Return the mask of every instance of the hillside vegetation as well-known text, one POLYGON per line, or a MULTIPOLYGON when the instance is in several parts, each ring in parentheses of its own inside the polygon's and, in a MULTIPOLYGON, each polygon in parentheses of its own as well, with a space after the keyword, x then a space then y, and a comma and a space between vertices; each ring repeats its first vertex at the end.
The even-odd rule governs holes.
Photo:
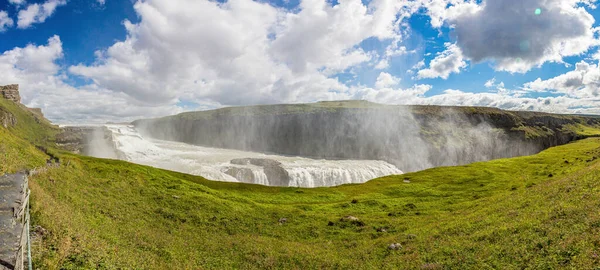
MULTIPOLYGON (((209 181, 202 178, 119 161, 85 157, 53 149, 45 138, 55 133, 55 128, 35 120, 35 116, 16 106, 1 100, 0 107, 16 116, 17 122, 14 127, 0 127, 0 152, 4 158, 0 166, 3 173, 44 165, 48 155, 35 146, 50 147, 47 152, 60 158, 60 166, 48 168, 31 179, 32 199, 32 217, 35 228, 33 252, 35 269, 391 269, 484 269, 491 268, 514 269, 595 268, 600 262, 600 138, 590 138, 548 149, 536 155, 451 167, 441 167, 404 175, 383 177, 364 184, 312 189, 286 188, 209 181), (388 249, 393 242, 403 246, 396 250, 388 249)), ((581 124, 585 127, 572 127, 581 137, 600 134, 595 126, 581 124)))

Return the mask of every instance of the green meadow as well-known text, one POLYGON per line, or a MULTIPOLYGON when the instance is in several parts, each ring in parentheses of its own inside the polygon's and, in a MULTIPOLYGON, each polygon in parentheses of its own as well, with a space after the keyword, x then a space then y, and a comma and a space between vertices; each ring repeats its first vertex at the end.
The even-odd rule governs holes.
POLYGON ((52 138, 59 130, 32 113, 0 99, 0 108, 15 115, 18 125, 8 128, 0 127, 0 172, 7 173, 44 166, 50 155, 58 157, 61 165, 49 167, 29 180, 32 193, 31 211, 34 232, 32 249, 35 269, 497 269, 598 269, 600 262, 600 142, 598 128, 584 125, 569 127, 587 138, 549 149, 532 156, 496 160, 455 167, 441 167, 418 172, 375 179, 364 184, 312 189, 271 187, 246 184, 210 181, 203 178, 115 160, 105 160, 71 154, 53 147, 52 138), (392 243, 399 243, 402 248, 390 249, 392 243))

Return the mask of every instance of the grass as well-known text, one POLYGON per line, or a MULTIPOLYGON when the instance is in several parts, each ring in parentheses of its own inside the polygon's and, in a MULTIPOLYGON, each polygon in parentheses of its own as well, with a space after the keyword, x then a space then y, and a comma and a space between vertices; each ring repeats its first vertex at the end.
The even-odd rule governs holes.
POLYGON ((600 126, 593 126, 581 124, 570 124, 572 125, 567 125, 564 127, 567 131, 568 130, 572 131, 582 136, 587 137, 599 137, 600 135, 600 126))
MULTIPOLYGON (((33 224, 36 228, 33 249, 35 269, 491 269, 553 269, 557 268, 592 269, 600 264, 600 138, 590 138, 561 146, 552 148, 533 156, 497 160, 454 167, 441 167, 404 175, 379 178, 364 184, 312 189, 269 187, 255 185, 209 181, 199 177, 113 160, 104 160, 51 150, 61 161, 61 166, 49 168, 31 179, 33 224), (401 243, 400 250, 387 249, 391 243, 401 243), (346 221, 341 219, 349 215, 357 217, 359 221, 346 221), (280 224, 280 218, 286 218, 287 222, 280 224)), ((40 136, 20 126, 7 130, 0 128, 5 154, 11 156, 0 167, 4 171, 12 172, 20 168, 41 164, 47 156, 34 146, 40 136)), ((40 134, 56 132, 51 126, 38 126, 40 134)), ((19 115, 19 124, 28 124, 33 115, 19 115)))
POLYGON ((416 173, 377 179, 365 184, 313 189, 279 188, 207 181, 201 178, 117 161, 104 160, 63 154, 63 165, 31 179, 33 219, 49 231, 34 247, 36 267, 47 269, 115 268, 166 269, 286 268, 291 269, 388 269, 430 267, 437 268, 555 268, 559 267, 588 268, 600 262, 596 253, 600 247, 600 214, 595 210, 598 206, 600 139, 594 138, 550 149, 534 156, 477 163, 466 166, 437 168, 416 173), (395 241, 404 245, 400 251, 387 250, 387 246, 395 241), (339 221, 346 215, 358 216, 360 223, 339 221), (286 217, 288 222, 280 226, 278 219, 286 217), (376 232, 383 227, 388 232, 376 232))
POLYGON ((58 128, 51 125, 44 119, 40 118, 22 106, 2 98, 0 98, 0 109, 13 115, 17 120, 17 124, 13 127, 5 128, 0 126, 0 175, 7 173, 12 173, 41 166, 44 165, 47 158, 46 154, 36 149, 36 146, 47 148, 52 145, 52 138, 59 132, 58 128))

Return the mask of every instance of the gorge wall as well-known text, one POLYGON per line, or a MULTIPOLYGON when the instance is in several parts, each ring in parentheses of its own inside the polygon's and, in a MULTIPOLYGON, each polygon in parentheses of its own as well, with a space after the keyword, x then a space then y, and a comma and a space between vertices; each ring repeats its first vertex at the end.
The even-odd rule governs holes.
POLYGON ((175 141, 204 146, 317 158, 338 159, 365 159, 386 161, 407 172, 440 166, 458 165, 487 160, 533 154, 552 146, 566 143, 576 138, 575 134, 565 129, 565 125, 573 125, 589 121, 597 124, 598 120, 572 116, 562 116, 539 113, 511 112, 488 108, 456 108, 425 106, 389 106, 360 102, 326 103, 240 107, 202 112, 186 113, 165 118, 135 121, 134 125, 142 134, 158 139, 175 141))

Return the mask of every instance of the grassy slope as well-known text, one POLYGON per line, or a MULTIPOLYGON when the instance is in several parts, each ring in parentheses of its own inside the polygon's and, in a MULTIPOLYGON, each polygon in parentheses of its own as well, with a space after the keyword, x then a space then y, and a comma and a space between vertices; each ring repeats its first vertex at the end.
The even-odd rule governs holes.
POLYGON ((589 268, 599 263, 600 235, 599 191, 600 169, 600 139, 593 138, 550 149, 534 156, 500 160, 457 167, 444 167, 401 176, 390 176, 359 185, 313 189, 277 188, 207 181, 201 178, 120 162, 68 155, 63 155, 63 166, 36 177, 32 181, 34 220, 51 232, 35 246, 36 265, 45 269, 108 268, 126 267, 159 269, 236 268, 349 268, 372 269, 425 266, 455 268, 501 267, 505 269, 529 266, 535 268, 553 268, 562 266, 589 268), (359 217, 364 225, 338 221, 347 214, 359 217), (389 251, 387 245, 398 241, 405 247, 399 251, 389 251), (288 218, 286 225, 277 224, 280 217, 288 218), (387 233, 376 232, 381 227, 387 228, 387 233), (412 183, 403 183, 407 177, 412 183))
POLYGON ((17 120, 16 126, 6 129, 0 126, 0 174, 11 173, 44 165, 47 158, 46 154, 36 149, 36 146, 48 147, 52 143, 50 138, 54 138, 59 129, 47 123, 47 120, 36 117, 33 113, 25 109, 22 105, 18 105, 13 102, 0 98, 0 108, 7 112, 12 114, 17 120))
MULTIPOLYGON (((119 268, 162 269, 292 268, 301 269, 336 268, 340 269, 457 268, 555 268, 559 267, 590 268, 600 263, 600 203, 600 138, 591 138, 544 151, 538 155, 471 164, 466 166, 437 168, 401 176, 389 176, 358 185, 312 189, 284 188, 207 181, 202 178, 118 161, 96 159, 58 152, 63 164, 34 177, 31 182, 33 221, 48 231, 34 241, 34 267, 41 269, 115 269, 119 268), (360 223, 343 222, 339 219, 347 214, 360 218, 360 223), (386 247, 393 242, 402 243, 403 249, 393 252, 386 247), (277 220, 285 216, 289 221, 281 226, 277 220), (386 228, 387 232, 377 232, 377 228, 386 228), (411 183, 402 182, 407 177, 411 183)), ((0 168, 6 171, 42 164, 46 156, 32 146, 54 131, 51 126, 33 124, 31 115, 20 114, 9 104, 0 104, 18 113, 19 125, 7 131, 0 127, 0 136, 9 156, 0 168)))

